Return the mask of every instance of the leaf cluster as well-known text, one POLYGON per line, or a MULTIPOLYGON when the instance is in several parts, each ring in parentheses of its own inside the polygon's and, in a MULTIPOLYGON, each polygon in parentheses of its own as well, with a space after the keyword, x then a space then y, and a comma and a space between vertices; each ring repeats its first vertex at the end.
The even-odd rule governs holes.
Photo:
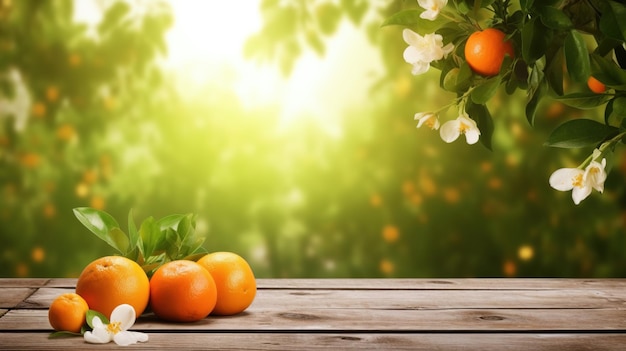
POLYGON ((503 84, 506 94, 512 94, 518 90, 525 90, 527 97, 525 114, 529 123, 533 126, 541 100, 547 97, 552 97, 565 104, 581 109, 594 108, 606 104, 604 123, 588 120, 569 121, 555 130, 545 144, 557 147, 577 147, 596 146, 614 137, 626 129, 626 99, 626 51, 623 46, 626 39, 626 27, 620 19, 626 18, 626 6, 620 2, 608 0, 576 0, 566 1, 550 0, 544 1, 522 0, 515 2, 507 0, 454 0, 447 7, 448 11, 431 21, 419 18, 424 9, 418 8, 405 9, 389 16, 382 25, 400 25, 411 29, 422 35, 435 32, 443 36, 445 43, 454 43, 455 53, 432 65, 441 70, 440 85, 442 89, 456 93, 458 102, 465 103, 465 110, 478 124, 481 131, 481 142, 490 149, 493 125, 487 104, 503 84), (503 31, 514 45, 515 57, 506 57, 499 74, 492 77, 484 77, 472 72, 464 57, 464 49, 467 38, 474 32, 491 26, 503 31), (580 92, 567 92, 564 86, 584 86, 590 76, 594 76, 609 88, 611 93, 597 94, 584 89, 580 92))
POLYGON ((205 238, 195 233, 195 214, 173 214, 157 220, 152 217, 146 218, 138 228, 134 222, 132 210, 128 213, 128 233, 124 232, 116 220, 109 214, 103 211, 88 207, 80 207, 73 210, 74 214, 79 221, 96 236, 104 241, 116 250, 121 255, 139 263, 147 274, 151 275, 158 267, 167 262, 180 259, 194 260, 207 253, 202 246, 205 238))

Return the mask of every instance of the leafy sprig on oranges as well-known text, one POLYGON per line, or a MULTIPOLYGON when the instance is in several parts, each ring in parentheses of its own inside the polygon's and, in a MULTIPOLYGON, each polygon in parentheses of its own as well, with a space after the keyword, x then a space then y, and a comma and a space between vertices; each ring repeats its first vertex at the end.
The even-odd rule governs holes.
POLYGON ((459 119, 442 124, 440 132, 443 141, 452 142, 461 134, 465 134, 469 144, 476 142, 476 134, 484 146, 490 149, 494 126, 488 103, 503 86, 507 95, 523 89, 526 93, 525 118, 533 126, 542 100, 549 97, 575 108, 586 109, 604 106, 604 120, 586 119, 570 119, 554 129, 545 144, 552 147, 569 148, 593 148, 592 154, 579 165, 583 179, 551 179, 550 184, 557 190, 573 190, 585 196, 574 196, 576 203, 588 195, 591 188, 603 191, 605 157, 626 140, 626 26, 621 22, 626 16, 626 6, 623 2, 608 0, 417 0, 416 6, 393 14, 384 21, 383 25, 400 25, 405 27, 403 35, 409 46, 404 54, 405 61, 414 65, 413 74, 423 73, 431 66, 440 70, 440 87, 458 96, 448 105, 436 111, 420 112, 415 117, 421 125, 439 129, 439 114, 455 104, 459 110, 459 119))
POLYGON ((94 234, 112 247, 121 255, 139 263, 146 273, 150 276, 152 272, 166 262, 182 259, 196 260, 208 252, 202 246, 205 239, 195 232, 196 223, 194 214, 174 214, 158 219, 151 217, 146 218, 138 228, 135 223, 132 209, 128 215, 128 232, 124 232, 114 217, 103 211, 88 207, 80 207, 73 210, 76 217, 82 224, 94 234))

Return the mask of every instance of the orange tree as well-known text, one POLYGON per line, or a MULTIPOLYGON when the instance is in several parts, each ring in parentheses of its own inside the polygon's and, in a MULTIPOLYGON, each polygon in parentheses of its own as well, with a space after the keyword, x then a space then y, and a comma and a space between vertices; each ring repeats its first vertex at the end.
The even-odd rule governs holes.
POLYGON ((55 275, 60 271, 78 274, 81 266, 75 263, 85 261, 84 249, 98 250, 87 241, 79 248, 76 244, 83 235, 67 223, 76 222, 71 213, 72 207, 89 206, 100 208, 111 205, 106 202, 106 190, 114 176, 120 152, 110 143, 104 143, 107 133, 136 108, 138 98, 146 95, 146 86, 157 87, 162 77, 154 62, 156 57, 165 52, 164 33, 172 22, 170 10, 163 2, 153 2, 141 17, 134 15, 132 6, 122 1, 107 2, 101 21, 96 25, 75 22, 73 1, 26 1, 4 1, 0 3, 0 214, 3 248, 0 257, 1 275, 55 275), (48 249, 60 243, 57 250, 48 249))
MULTIPOLYGON (((620 70, 616 62, 601 68, 598 56, 622 50, 609 39, 603 49, 595 49, 593 28, 601 42, 599 9, 606 4, 619 10, 620 3, 599 2, 598 8, 585 1, 448 1, 433 20, 421 17, 428 1, 390 1, 382 4, 360 1, 285 2, 266 0, 260 5, 266 23, 248 42, 246 54, 262 62, 276 63, 286 75, 296 67, 298 57, 307 49, 322 55, 328 50, 327 41, 347 21, 361 29, 379 50, 385 72, 372 86, 372 100, 378 103, 359 111, 358 123, 346 115, 346 139, 343 146, 354 158, 344 158, 345 162, 318 174, 310 186, 309 203, 312 208, 334 204, 331 210, 310 214, 303 210, 302 219, 317 233, 327 233, 329 239, 320 241, 327 255, 345 251, 355 266, 338 266, 334 274, 358 276, 371 272, 380 275, 464 276, 499 275, 619 276, 625 257, 622 251, 624 218, 624 166, 607 173, 605 197, 592 197, 579 207, 561 205, 566 194, 551 192, 548 177, 561 164, 577 164, 597 146, 605 156, 619 143, 620 122, 613 113, 607 125, 603 119, 602 103, 613 99, 613 106, 619 101, 618 84, 611 87, 606 95, 598 96, 585 88, 588 75, 605 76, 603 69, 620 70), (471 34, 490 27, 498 28, 513 47, 513 54, 503 54, 501 71, 489 77, 472 71, 465 58, 465 43, 471 34), (412 78, 415 60, 406 64, 403 52, 408 47, 396 24, 411 30, 422 37, 428 36, 438 49, 421 57, 433 68, 412 78), (420 126, 436 126, 452 105, 452 120, 464 113, 470 121, 463 119, 445 128, 448 140, 472 129, 469 141, 480 141, 486 148, 468 148, 459 143, 440 146, 440 133, 414 132, 414 114, 420 126), (428 89, 428 79, 435 79, 440 89, 434 93, 428 89), (362 124, 377 132, 369 135, 356 132, 362 124), (421 110, 430 103, 439 104, 443 109, 421 110), (362 176, 357 181, 349 175, 356 170, 362 176), (543 147, 547 144, 569 149, 543 147)), ((614 160, 623 163, 622 155, 616 148, 614 160)))
POLYGON ((604 120, 600 121, 589 118, 569 120, 555 128, 546 141, 547 146, 566 148, 593 148, 593 152, 576 168, 562 168, 552 173, 549 180, 551 187, 563 191, 572 190, 573 201, 578 204, 596 190, 603 193, 612 153, 617 145, 621 144, 626 133, 625 111, 623 105, 626 86, 626 50, 624 46, 626 32, 619 21, 626 13, 626 7, 622 2, 608 0, 586 1, 514 1, 506 0, 472 1, 420 0, 418 8, 403 10, 388 17, 384 24, 398 24, 406 27, 403 32, 404 38, 409 45, 403 58, 415 67, 437 67, 440 71, 441 88, 457 94, 453 102, 439 110, 424 112, 416 116, 421 122, 427 120, 438 121, 439 114, 452 105, 458 108, 459 118, 442 124, 440 133, 445 142, 451 142, 461 134, 465 134, 469 143, 479 140, 490 149, 494 125, 488 104, 502 85, 508 95, 519 89, 526 91, 527 100, 524 112, 529 123, 534 124, 541 101, 549 96, 565 104, 581 109, 605 106, 604 120), (595 79, 611 91, 587 88, 586 83, 595 79), (432 55, 443 50, 446 54, 432 55), (431 41, 434 36, 439 42, 431 41))

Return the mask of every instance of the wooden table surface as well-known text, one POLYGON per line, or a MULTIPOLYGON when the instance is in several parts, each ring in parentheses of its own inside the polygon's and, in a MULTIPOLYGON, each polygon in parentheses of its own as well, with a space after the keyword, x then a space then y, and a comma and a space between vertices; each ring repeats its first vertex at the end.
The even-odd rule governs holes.
MULTIPOLYGON (((363 349, 406 350, 494 350, 517 349, 542 350, 626 350, 626 279, 311 279, 258 279, 258 291, 254 303, 242 314, 226 317, 210 317, 195 323, 183 324, 165 323, 148 314, 142 315, 132 329, 149 333, 149 342, 128 346, 129 349, 178 349, 231 350, 246 349, 269 350, 323 349, 336 350, 363 349)), ((5 279, 0 279, 0 350, 12 349, 21 350, 120 349, 113 343, 102 345, 87 344, 79 337, 48 339, 52 331, 47 319, 47 309, 52 300, 61 293, 74 291, 76 279, 5 279)))

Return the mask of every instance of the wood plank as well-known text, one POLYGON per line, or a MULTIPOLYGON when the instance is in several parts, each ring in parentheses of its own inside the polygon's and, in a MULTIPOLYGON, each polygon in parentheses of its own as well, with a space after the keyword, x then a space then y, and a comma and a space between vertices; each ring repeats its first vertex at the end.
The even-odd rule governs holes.
MULTIPOLYGON (((331 290, 275 289, 259 288, 254 304, 266 307, 282 307, 287 306, 309 308, 362 308, 385 309, 431 309, 454 308, 576 308, 626 308, 626 289, 610 289, 604 290, 594 289, 529 290, 509 291, 505 293, 498 290, 449 290, 445 291, 413 290, 331 290)), ((47 308, 59 294, 76 291, 72 288, 51 288, 45 287, 39 289, 17 307, 24 308, 47 308)))
MULTIPOLYGON (((203 331, 220 332, 243 331, 300 331, 323 332, 358 331, 363 332, 392 331, 415 332, 454 331, 458 332, 471 331, 491 332, 495 331, 526 332, 568 331, 603 331, 626 332, 626 318, 623 310, 603 309, 576 310, 572 309, 461 309, 439 310, 390 310, 356 309, 318 309, 298 308, 268 309, 252 308, 238 315, 225 317, 212 316, 194 323, 169 323, 158 319, 152 315, 145 315, 136 320, 135 329, 157 331, 203 331)), ((47 310, 34 310, 19 309, 8 311, 0 320, 0 331, 41 331, 51 330, 47 318, 47 310)))
POLYGON ((75 289, 77 278, 52 278, 46 283, 46 287, 51 287, 68 288, 75 289))
POLYGON ((591 308, 626 308, 626 289, 602 290, 598 289, 524 290, 513 290, 505 292, 498 290, 395 290, 391 291, 379 290, 306 290, 301 289, 281 290, 260 289, 253 303, 267 308, 272 307, 280 308, 286 306, 293 308, 360 308, 383 309, 435 309, 468 308, 566 308, 582 309, 591 308))
POLYGON ((6 309, 0 309, 0 317, 2 317, 8 310, 6 309))
MULTIPOLYGON (((346 289, 409 290, 464 290, 475 289, 506 290, 539 289, 543 290, 558 289, 626 289, 626 279, 598 279, 538 278, 472 278, 450 279, 394 279, 390 278, 378 279, 363 278, 353 279, 336 279, 332 278, 316 279, 279 279, 261 278, 256 280, 258 288, 285 289, 346 289)), ((75 288, 77 278, 28 279, 27 280, 0 278, 0 287, 39 287, 44 280, 46 287, 58 287, 75 288)))
MULTIPOLYGON (((293 350, 305 348, 312 350, 433 350, 437 349, 454 350, 472 350, 499 351, 507 349, 543 351, 576 350, 622 350, 626 342, 626 335, 622 334, 470 334, 463 333, 443 334, 383 334, 325 333, 315 334, 291 333, 149 333, 149 342, 132 345, 132 350, 160 350, 176 348, 178 350, 250 350, 293 350)), ((94 348, 101 350, 118 350, 121 348, 113 343, 98 345, 88 345, 80 337, 48 339, 46 333, 18 333, 14 334, 0 334, 0 350, 62 350, 94 348)))
POLYGON ((40 287, 45 285, 50 279, 44 278, 0 278, 0 290, 4 288, 15 287, 40 287))
POLYGON ((37 289, 33 288, 20 288, 4 287, 0 289, 0 308, 13 308, 20 304, 24 300, 32 294, 37 289))
MULTIPOLYGON (((45 287, 39 289, 23 301, 17 305, 17 308, 29 309, 44 308, 48 308, 54 299, 60 295, 66 293, 75 292, 75 289, 71 288, 51 288, 45 287)), ((2 291, 0 288, 0 292, 2 291)))

